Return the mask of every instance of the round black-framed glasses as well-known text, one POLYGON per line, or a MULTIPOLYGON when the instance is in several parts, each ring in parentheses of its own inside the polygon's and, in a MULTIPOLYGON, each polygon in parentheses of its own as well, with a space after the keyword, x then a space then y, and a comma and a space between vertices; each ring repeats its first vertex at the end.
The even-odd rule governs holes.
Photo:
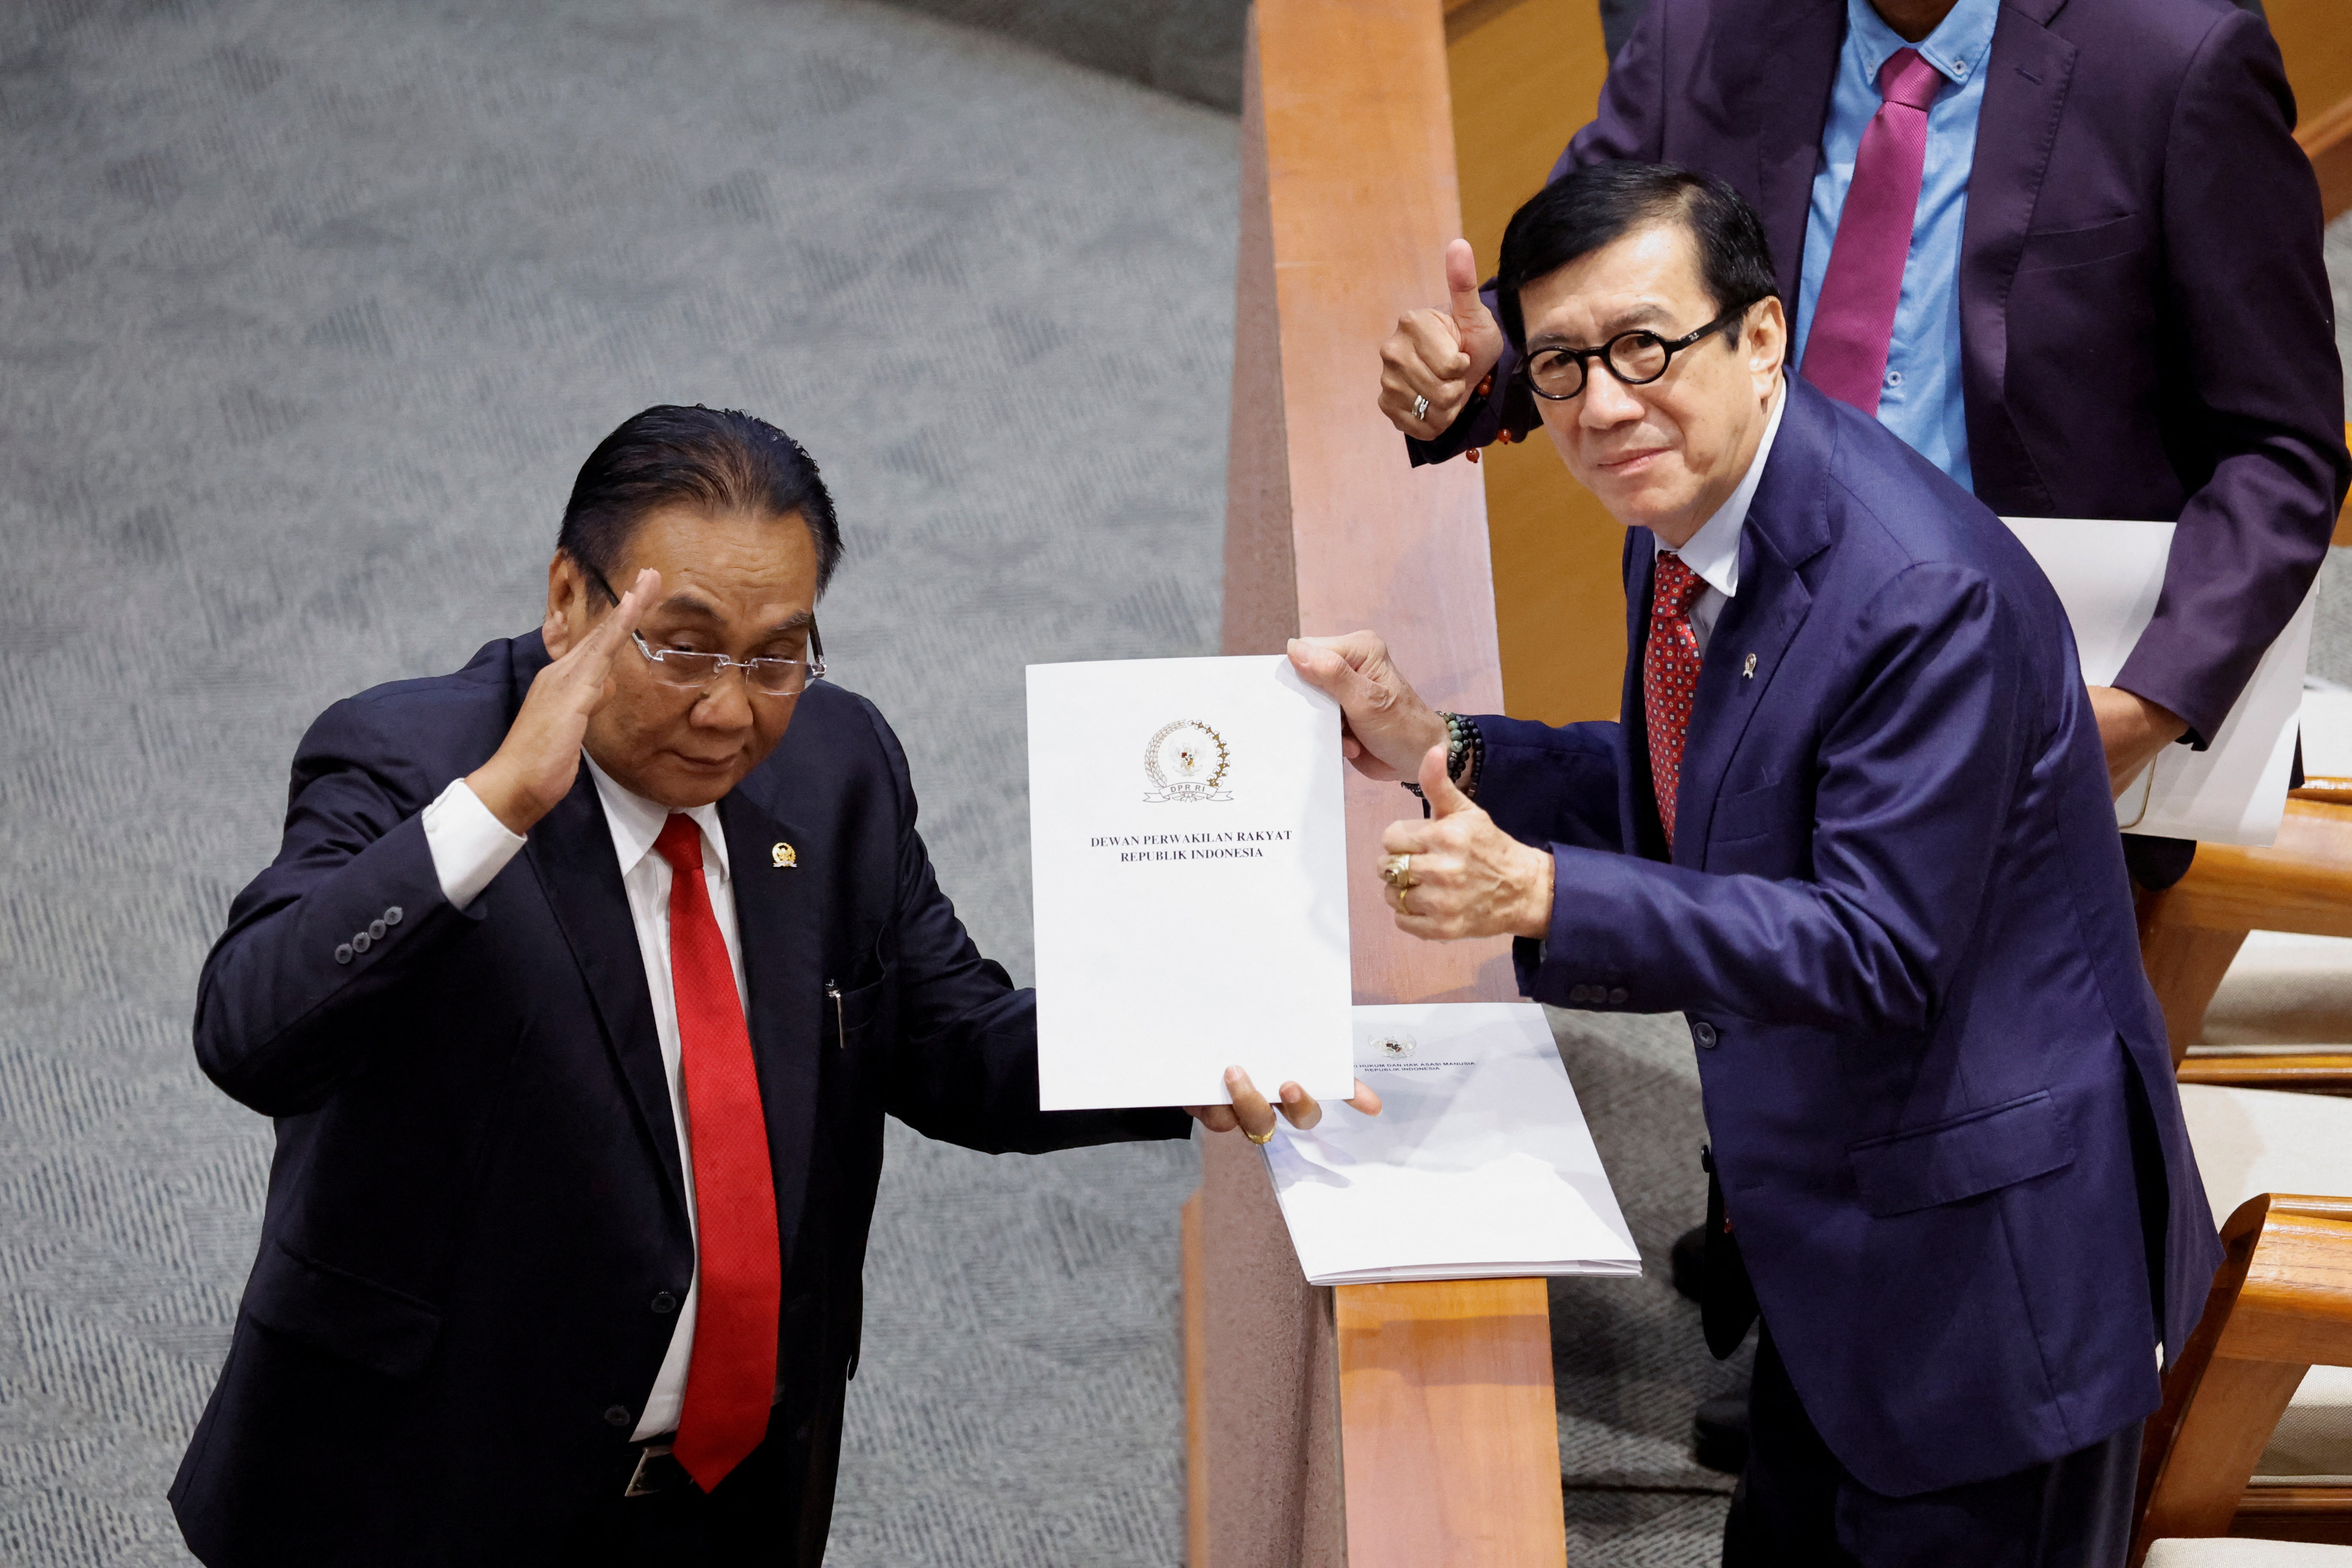
POLYGON ((1617 334, 1597 348, 1547 347, 1529 355, 1520 370, 1533 394, 1550 401, 1569 401, 1581 395, 1588 382, 1588 362, 1598 358, 1624 386, 1642 386, 1656 382, 1667 372, 1674 356, 1741 320, 1753 300, 1731 308, 1709 322, 1679 338, 1668 341, 1649 329, 1636 329, 1617 334))
MULTIPOLYGON (((705 690, 730 668, 742 669, 751 687, 764 695, 780 698, 798 697, 812 681, 823 679, 826 670, 820 630, 812 617, 807 659, 793 659, 762 656, 750 660, 735 660, 720 654, 651 647, 639 632, 631 632, 631 640, 653 668, 657 682, 678 689, 705 690)), ((580 563, 604 595, 617 606, 620 598, 600 571, 583 562, 580 563)))

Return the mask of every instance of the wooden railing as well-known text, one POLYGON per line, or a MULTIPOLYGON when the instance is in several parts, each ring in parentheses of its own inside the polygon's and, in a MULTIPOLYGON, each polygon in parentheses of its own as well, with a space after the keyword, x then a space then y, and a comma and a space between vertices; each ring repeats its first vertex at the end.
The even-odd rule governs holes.
MULTIPOLYGON (((1377 346, 1401 311, 1444 297, 1442 247, 1460 231, 1442 12, 1437 0, 1257 0, 1245 59, 1243 197, 1229 479, 1223 649, 1230 654, 1278 651, 1290 636, 1376 627, 1431 700, 1474 712, 1501 706, 1484 501, 1478 469, 1461 463, 1414 471, 1372 402, 1377 346)), ((1539 1279, 1314 1289, 1304 1284, 1258 1152, 1228 1135, 1204 1142, 1202 1187, 1188 1208, 1185 1258, 1192 1568, 1564 1564, 1565 1547, 1546 1289, 1539 1279)), ((1508 999, 1514 992, 1503 943, 1428 945, 1398 934, 1370 874, 1381 828, 1412 805, 1400 789, 1349 777, 1352 948, 1359 1003, 1508 999)))

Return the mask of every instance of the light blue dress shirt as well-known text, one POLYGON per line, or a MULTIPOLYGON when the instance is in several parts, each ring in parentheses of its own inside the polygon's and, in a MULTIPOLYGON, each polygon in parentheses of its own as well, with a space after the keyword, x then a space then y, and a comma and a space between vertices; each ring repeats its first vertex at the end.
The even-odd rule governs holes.
POLYGON ((1924 42, 1911 46, 1891 29, 1867 0, 1847 0, 1848 19, 1811 193, 1794 325, 1795 342, 1806 343, 1864 132, 1883 104, 1876 79, 1886 60, 1901 48, 1913 47, 1947 79, 1930 109, 1923 179, 1878 412, 1881 422, 1964 488, 1973 489, 1963 400, 1958 275, 1969 176, 1999 0, 1961 0, 1924 42))

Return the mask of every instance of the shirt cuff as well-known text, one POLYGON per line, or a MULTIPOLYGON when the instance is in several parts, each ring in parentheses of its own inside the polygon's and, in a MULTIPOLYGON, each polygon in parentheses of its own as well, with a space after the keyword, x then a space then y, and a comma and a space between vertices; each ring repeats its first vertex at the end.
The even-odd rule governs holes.
POLYGON ((455 781, 422 812, 422 824, 435 871, 445 897, 453 907, 462 909, 473 901, 522 847, 526 839, 509 831, 480 801, 463 778, 455 781))

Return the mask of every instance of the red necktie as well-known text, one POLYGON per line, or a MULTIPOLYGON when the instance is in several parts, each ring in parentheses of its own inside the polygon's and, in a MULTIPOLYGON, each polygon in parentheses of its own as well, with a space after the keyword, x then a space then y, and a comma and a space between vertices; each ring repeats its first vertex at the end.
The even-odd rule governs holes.
POLYGON ((1946 79, 1914 49, 1904 48, 1888 58, 1877 79, 1884 103, 1864 133, 1802 353, 1802 376, 1830 395, 1874 416, 1880 401, 1892 333, 1923 180, 1929 107, 1946 79))
POLYGON ((1681 763, 1702 659, 1689 611, 1707 584, 1675 553, 1660 552, 1655 558, 1654 605, 1644 650, 1643 684, 1646 725, 1655 801, 1670 851, 1674 842, 1681 763))
POLYGON ((748 1029, 728 952, 713 914, 702 870, 701 835, 691 817, 673 813, 654 845, 673 869, 669 900, 670 951, 695 1185, 699 1273, 698 1308, 674 1458, 707 1493, 759 1445, 765 1435, 774 1392, 781 1289, 779 1233, 765 1121, 748 1029))

